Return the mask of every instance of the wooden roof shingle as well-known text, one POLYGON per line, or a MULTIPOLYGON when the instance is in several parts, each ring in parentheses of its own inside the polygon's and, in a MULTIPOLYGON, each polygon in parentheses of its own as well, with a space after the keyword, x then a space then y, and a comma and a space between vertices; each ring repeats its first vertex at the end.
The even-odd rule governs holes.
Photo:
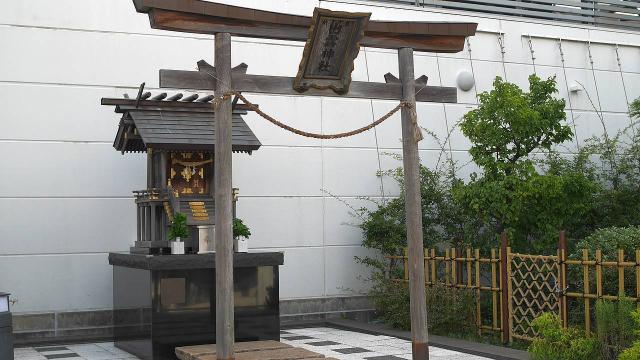
MULTIPOLYGON (((135 107, 135 100, 127 99, 102 99, 102 105, 116 105, 116 112, 123 113, 113 145, 115 149, 122 152, 144 152, 149 148, 172 151, 202 151, 213 152, 215 148, 215 114, 210 104, 196 103, 190 103, 179 101, 165 101, 143 100, 135 107)), ((232 121, 233 128, 232 145, 232 151, 249 153, 260 148, 260 142, 241 116, 247 112, 240 107, 236 107, 233 112, 232 121)))

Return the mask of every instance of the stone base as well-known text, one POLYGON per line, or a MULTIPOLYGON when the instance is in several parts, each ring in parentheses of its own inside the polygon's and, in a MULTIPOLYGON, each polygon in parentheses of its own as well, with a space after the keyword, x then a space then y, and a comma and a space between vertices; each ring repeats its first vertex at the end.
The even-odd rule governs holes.
MULTIPOLYGON (((14 342, 20 346, 43 344, 69 343, 89 341, 113 341, 114 321, 122 325, 123 320, 127 324, 122 330, 134 332, 147 330, 150 325, 151 310, 144 308, 132 308, 114 313, 111 309, 107 310, 98 310, 36 313, 13 313, 14 342)), ((363 321, 370 319, 373 312, 373 307, 369 298, 362 296, 342 297, 284 300, 280 300, 280 318, 282 325, 286 327, 298 325, 304 323, 323 323, 329 320, 339 318, 357 319, 363 321)))

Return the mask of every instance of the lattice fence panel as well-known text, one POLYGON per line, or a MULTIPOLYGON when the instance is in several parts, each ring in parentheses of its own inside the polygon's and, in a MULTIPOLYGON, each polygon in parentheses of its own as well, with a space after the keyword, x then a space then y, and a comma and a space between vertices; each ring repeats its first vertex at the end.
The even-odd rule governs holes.
POLYGON ((511 254, 511 309, 512 337, 529 340, 538 335, 531 326, 531 322, 537 317, 546 312, 552 312, 558 314, 560 310, 557 286, 559 271, 558 258, 554 256, 541 256, 517 254, 511 254))

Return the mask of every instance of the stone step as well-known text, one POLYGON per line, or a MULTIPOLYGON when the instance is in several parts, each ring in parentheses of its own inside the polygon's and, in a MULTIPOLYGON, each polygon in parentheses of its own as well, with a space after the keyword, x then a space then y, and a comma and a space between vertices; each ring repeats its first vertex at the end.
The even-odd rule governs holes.
MULTIPOLYGON (((276 341, 269 340, 265 341, 239 342, 234 344, 234 351, 237 353, 265 350, 272 350, 290 348, 292 346, 276 341)), ((209 355, 216 355, 216 344, 207 344, 205 345, 197 345, 193 346, 179 347, 175 350, 177 357, 181 360, 198 360, 198 356, 209 355)))
MULTIPOLYGON (((313 352, 305 349, 292 347, 290 348, 271 350, 261 350, 235 353, 235 360, 292 360, 315 359, 325 359, 324 355, 313 352)), ((197 357, 198 360, 217 360, 215 355, 205 355, 197 357)))
MULTIPOLYGON (((234 344, 235 356, 235 360, 294 360, 313 359, 336 360, 332 358, 326 358, 322 355, 305 349, 295 347, 275 341, 257 341, 253 342, 242 342, 234 344)), ((176 355, 181 360, 216 360, 216 348, 215 344, 208 344, 206 345, 201 345, 182 347, 176 348, 176 355)))

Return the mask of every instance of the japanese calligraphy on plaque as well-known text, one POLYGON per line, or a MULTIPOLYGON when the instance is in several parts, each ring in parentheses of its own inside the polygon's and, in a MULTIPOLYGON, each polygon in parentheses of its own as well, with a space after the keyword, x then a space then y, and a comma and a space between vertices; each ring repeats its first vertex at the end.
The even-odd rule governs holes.
POLYGON ((370 13, 358 13, 336 12, 316 7, 298 73, 294 81, 293 86, 296 91, 305 92, 310 88, 323 89, 331 89, 340 95, 348 92, 351 81, 351 74, 354 68, 354 61, 359 52, 360 42, 364 35, 364 31, 369 21, 370 13))

